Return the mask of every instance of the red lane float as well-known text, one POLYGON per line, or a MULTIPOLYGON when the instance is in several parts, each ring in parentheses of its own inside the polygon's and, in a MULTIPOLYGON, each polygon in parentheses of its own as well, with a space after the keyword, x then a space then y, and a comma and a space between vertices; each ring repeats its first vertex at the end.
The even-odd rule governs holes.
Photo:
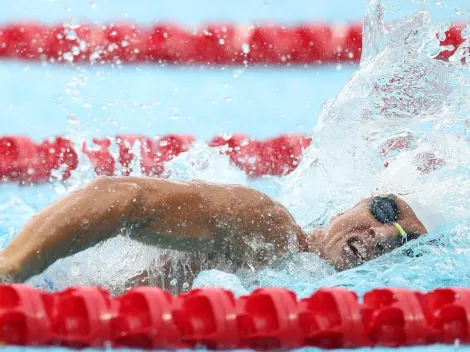
POLYGON ((160 289, 148 287, 135 288, 118 297, 112 297, 103 289, 91 287, 76 287, 49 294, 24 285, 0 285, 0 343, 23 346, 42 346, 55 345, 78 348, 127 347, 149 349, 202 348, 217 349, 288 349, 309 346, 324 348, 354 348, 366 346, 387 346, 391 347, 435 344, 470 343, 470 288, 442 288, 426 293, 399 288, 376 289, 366 293, 361 304, 354 292, 341 288, 327 288, 318 290, 311 296, 299 301, 293 292, 280 288, 260 288, 247 295, 236 299, 230 291, 214 288, 196 289, 175 297, 160 289))
MULTIPOLYGON (((289 27, 278 25, 238 26, 227 24, 209 24, 194 31, 171 24, 160 24, 147 28, 141 28, 131 24, 120 23, 103 26, 89 24, 73 25, 61 24, 49 27, 39 23, 25 22, 6 25, 0 28, 0 58, 30 60, 46 62, 79 63, 101 64, 106 63, 138 63, 215 65, 283 65, 292 64, 296 65, 350 62, 359 62, 362 50, 362 24, 354 24, 342 26, 321 23, 305 24, 289 27)), ((445 33, 446 37, 440 44, 445 47, 438 58, 447 59, 463 41, 461 32, 465 25, 455 24, 445 33)))
POLYGON ((56 137, 37 144, 29 138, 24 136, 5 136, 0 138, 0 180, 12 182, 27 183, 48 182, 51 178, 57 178, 61 180, 67 179, 78 165, 78 156, 74 149, 72 142, 62 137, 56 137))
MULTIPOLYGON (((165 177, 165 163, 181 153, 189 150, 195 141, 194 136, 184 135, 168 135, 158 138, 153 138, 137 135, 117 135, 114 140, 109 138, 93 138, 91 143, 84 143, 81 147, 81 152, 76 149, 71 141, 61 137, 56 137, 37 144, 29 138, 24 136, 8 136, 0 137, 0 179, 4 182, 15 182, 21 184, 39 183, 54 180, 67 180, 78 166, 79 154, 83 154, 90 162, 98 175, 130 175, 136 165, 136 154, 142 174, 149 176, 165 177), (110 151, 113 144, 117 146, 116 156, 110 151)), ((247 173, 247 175, 254 178, 266 175, 285 175, 294 170, 300 162, 303 151, 311 144, 311 138, 303 135, 286 135, 263 140, 255 140, 246 135, 232 135, 228 137, 216 137, 207 143, 229 157, 231 162, 247 173)))

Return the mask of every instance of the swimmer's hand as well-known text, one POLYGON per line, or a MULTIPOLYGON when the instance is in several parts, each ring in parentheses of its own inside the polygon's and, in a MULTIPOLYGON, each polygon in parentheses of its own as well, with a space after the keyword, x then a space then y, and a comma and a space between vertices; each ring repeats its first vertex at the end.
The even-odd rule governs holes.
POLYGON ((23 281, 43 271, 55 261, 91 247, 120 233, 123 228, 132 228, 131 237, 135 240, 168 248, 199 252, 208 248, 213 251, 228 251, 240 256, 252 247, 267 244, 272 245, 273 255, 282 255, 290 246, 292 235, 300 236, 300 228, 286 209, 262 193, 246 187, 234 185, 219 185, 200 181, 182 182, 142 177, 103 177, 94 181, 82 189, 68 194, 35 215, 0 254, 13 270, 3 272, 6 279, 13 276, 16 281, 23 281))

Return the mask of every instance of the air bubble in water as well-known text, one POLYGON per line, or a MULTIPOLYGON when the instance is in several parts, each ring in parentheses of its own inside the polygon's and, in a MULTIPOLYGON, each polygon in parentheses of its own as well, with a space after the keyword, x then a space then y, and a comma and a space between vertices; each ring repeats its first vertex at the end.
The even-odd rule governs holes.
POLYGON ((89 4, 90 8, 95 9, 97 5, 95 4, 97 3, 91 2, 89 4))
POLYGON ((225 100, 225 102, 229 103, 233 101, 234 98, 232 97, 227 97, 223 100, 225 100))
POLYGON ((75 46, 73 46, 72 49, 72 53, 75 57, 76 56, 80 54, 80 50, 79 47, 75 46))

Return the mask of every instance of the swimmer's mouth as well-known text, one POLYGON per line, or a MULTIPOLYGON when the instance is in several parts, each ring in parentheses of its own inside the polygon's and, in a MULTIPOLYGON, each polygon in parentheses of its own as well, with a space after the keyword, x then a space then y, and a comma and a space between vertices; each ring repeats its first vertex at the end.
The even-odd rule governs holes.
POLYGON ((366 250, 364 246, 359 241, 354 239, 347 240, 347 244, 356 258, 362 263, 366 262, 366 250))

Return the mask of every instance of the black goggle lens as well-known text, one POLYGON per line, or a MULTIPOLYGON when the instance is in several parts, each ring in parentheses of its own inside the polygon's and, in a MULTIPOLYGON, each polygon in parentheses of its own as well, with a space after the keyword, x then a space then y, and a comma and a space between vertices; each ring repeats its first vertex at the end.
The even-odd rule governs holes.
POLYGON ((394 200, 386 197, 374 197, 370 206, 371 213, 380 223, 384 224, 396 222, 398 219, 398 208, 394 200))

